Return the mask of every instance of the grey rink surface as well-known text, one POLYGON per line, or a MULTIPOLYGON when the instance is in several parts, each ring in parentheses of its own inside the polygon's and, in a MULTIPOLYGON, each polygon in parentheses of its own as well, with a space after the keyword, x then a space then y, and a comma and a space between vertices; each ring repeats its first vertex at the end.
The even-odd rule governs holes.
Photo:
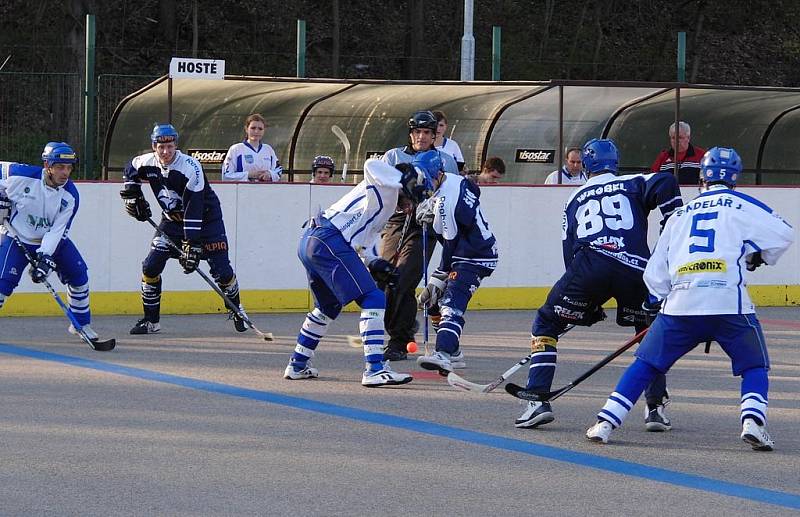
MULTIPOLYGON (((554 403, 556 421, 537 430, 517 430, 512 423, 524 408, 501 389, 485 395, 457 391, 436 374, 420 370, 412 360, 394 363, 395 369, 414 373, 415 381, 403 387, 368 389, 361 386, 362 352, 347 345, 345 335, 357 333, 357 314, 345 313, 333 324, 314 361, 322 376, 312 381, 288 381, 281 378, 304 314, 252 314, 258 328, 276 333, 276 343, 261 342, 254 333, 237 334, 224 316, 165 316, 160 335, 130 336, 127 332, 136 317, 97 317, 93 325, 103 338, 117 337, 117 350, 96 353, 67 333, 65 318, 0 318, 0 515, 403 515, 775 515, 797 515, 800 498, 800 350, 800 308, 767 308, 759 310, 772 358, 769 428, 777 447, 773 453, 756 453, 739 439, 739 379, 732 377, 728 359, 716 345, 708 356, 699 348, 680 361, 667 377, 673 402, 667 409, 675 427, 668 433, 645 433, 641 400, 607 446, 588 442, 583 435, 633 355, 627 353, 554 403)), ((463 342, 468 368, 458 373, 470 380, 486 384, 528 353, 531 311, 481 311, 468 313, 463 342)), ((632 336, 632 330, 616 327, 611 310, 609 319, 590 328, 576 328, 562 338, 554 388, 568 383, 632 336)), ((511 379, 524 384, 526 368, 511 379)))

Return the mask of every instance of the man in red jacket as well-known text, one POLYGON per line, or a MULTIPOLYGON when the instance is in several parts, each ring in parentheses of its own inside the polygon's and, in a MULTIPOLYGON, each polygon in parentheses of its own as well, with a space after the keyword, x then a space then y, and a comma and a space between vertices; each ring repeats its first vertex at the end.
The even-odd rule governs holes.
POLYGON ((651 167, 652 172, 675 172, 675 151, 677 147, 678 181, 680 185, 699 185, 700 162, 706 150, 697 146, 693 146, 690 142, 691 129, 688 123, 679 120, 678 125, 678 135, 676 140, 676 123, 672 124, 669 129, 669 135, 671 146, 668 150, 662 150, 651 167))

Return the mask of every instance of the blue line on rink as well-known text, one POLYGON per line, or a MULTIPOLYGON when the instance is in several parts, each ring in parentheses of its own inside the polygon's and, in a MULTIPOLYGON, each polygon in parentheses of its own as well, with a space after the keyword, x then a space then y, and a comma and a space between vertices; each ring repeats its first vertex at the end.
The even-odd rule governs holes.
POLYGON ((290 396, 183 377, 93 360, 33 350, 0 343, 0 353, 54 362, 202 391, 259 401, 369 423, 411 431, 517 453, 523 453, 533 456, 655 481, 702 491, 800 510, 800 495, 748 486, 680 472, 558 448, 424 421, 290 396))

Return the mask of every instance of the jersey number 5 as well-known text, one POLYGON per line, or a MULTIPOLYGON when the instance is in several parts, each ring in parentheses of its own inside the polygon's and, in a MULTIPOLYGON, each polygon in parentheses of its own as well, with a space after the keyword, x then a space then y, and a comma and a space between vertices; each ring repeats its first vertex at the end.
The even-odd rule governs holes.
POLYGON ((579 239, 596 234, 606 228, 613 230, 627 230, 633 228, 634 220, 628 198, 621 194, 603 197, 599 200, 593 198, 577 209, 576 214, 577 225, 576 234, 579 239))
POLYGON ((707 213, 698 213, 693 215, 690 235, 694 242, 690 243, 689 250, 690 253, 701 252, 714 252, 715 230, 712 228, 699 228, 698 225, 701 221, 708 221, 717 219, 719 212, 709 212, 707 213), (704 240, 705 244, 695 244, 695 238, 704 240))

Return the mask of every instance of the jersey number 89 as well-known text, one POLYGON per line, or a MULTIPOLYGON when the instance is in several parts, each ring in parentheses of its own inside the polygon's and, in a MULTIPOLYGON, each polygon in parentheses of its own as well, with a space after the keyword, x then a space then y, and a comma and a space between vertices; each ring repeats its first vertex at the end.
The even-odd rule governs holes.
POLYGON ((603 197, 599 200, 591 199, 576 210, 576 218, 578 225, 575 233, 579 239, 596 234, 606 228, 613 230, 627 230, 632 228, 635 223, 628 198, 621 194, 603 197))

